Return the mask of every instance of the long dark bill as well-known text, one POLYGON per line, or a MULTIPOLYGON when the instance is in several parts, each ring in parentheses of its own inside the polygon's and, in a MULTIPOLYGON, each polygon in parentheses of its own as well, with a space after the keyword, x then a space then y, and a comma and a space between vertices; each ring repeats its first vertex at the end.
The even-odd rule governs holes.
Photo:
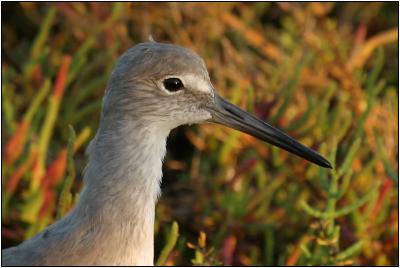
POLYGON ((224 125, 248 134, 274 145, 301 157, 322 167, 328 168, 332 168, 331 164, 326 159, 316 152, 300 143, 283 132, 237 107, 215 93, 215 106, 210 111, 212 114, 212 119, 209 121, 224 125))

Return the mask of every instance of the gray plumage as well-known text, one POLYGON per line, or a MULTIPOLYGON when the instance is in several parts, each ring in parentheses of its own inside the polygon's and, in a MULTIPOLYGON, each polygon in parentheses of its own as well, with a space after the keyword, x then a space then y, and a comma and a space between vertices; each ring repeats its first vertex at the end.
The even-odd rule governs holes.
POLYGON ((87 151, 89 161, 84 173, 84 187, 78 204, 65 218, 51 225, 34 237, 17 246, 2 251, 2 264, 16 266, 49 265, 153 265, 153 236, 155 207, 160 191, 160 185, 162 174, 162 163, 166 150, 166 139, 172 129, 180 125, 209 121, 226 125, 264 140, 325 167, 330 167, 329 162, 312 150, 307 148, 285 134, 226 101, 215 93, 203 60, 192 51, 175 45, 148 42, 139 44, 126 52, 119 60, 110 78, 104 97, 99 128, 87 151), (165 85, 165 81, 172 78, 182 82, 183 87, 176 90, 168 90, 165 85))
POLYGON ((153 236, 155 205, 159 193, 162 174, 162 162, 166 148, 166 139, 170 130, 182 124, 193 123, 210 118, 210 114, 198 107, 212 99, 212 91, 202 92, 190 86, 199 84, 194 79, 203 79, 201 83, 212 88, 203 60, 193 52, 177 46, 152 42, 138 44, 126 52, 119 60, 110 78, 103 101, 100 125, 96 135, 88 147, 89 162, 84 172, 84 188, 79 202, 72 212, 63 219, 49 226, 41 233, 17 246, 2 251, 2 265, 153 265, 153 236), (168 76, 181 76, 189 75, 184 91, 172 95, 163 88, 162 79, 168 76))

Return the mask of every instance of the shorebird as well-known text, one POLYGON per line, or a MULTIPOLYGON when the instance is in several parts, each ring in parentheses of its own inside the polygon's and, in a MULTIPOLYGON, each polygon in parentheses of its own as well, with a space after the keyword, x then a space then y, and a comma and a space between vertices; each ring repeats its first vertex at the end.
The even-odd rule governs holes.
POLYGON ((246 133, 286 150, 323 167, 331 168, 330 163, 316 152, 306 147, 284 133, 232 104, 217 94, 212 85, 204 62, 200 56, 190 50, 176 45, 153 42, 145 42, 132 47, 120 57, 110 77, 103 100, 99 129, 87 149, 89 161, 84 173, 84 185, 79 202, 75 208, 63 219, 49 226, 34 237, 17 246, 2 251, 2 265, 24 266, 43 265, 51 266, 60 265, 153 265, 154 224, 155 206, 159 195, 162 175, 162 163, 166 150, 166 140, 171 130, 181 125, 205 122, 218 123, 246 133))

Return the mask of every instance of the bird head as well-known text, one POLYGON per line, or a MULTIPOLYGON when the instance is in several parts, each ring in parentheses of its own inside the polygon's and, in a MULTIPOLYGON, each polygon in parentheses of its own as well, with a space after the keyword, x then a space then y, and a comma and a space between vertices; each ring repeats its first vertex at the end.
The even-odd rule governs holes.
POLYGON ((122 118, 126 121, 133 120, 140 120, 146 124, 151 124, 168 131, 180 125, 198 123, 206 121, 224 125, 248 134, 288 151, 323 167, 331 168, 330 163, 316 152, 300 143, 283 132, 232 104, 217 94, 211 82, 204 62, 201 57, 192 51, 176 45, 153 42, 147 42, 136 45, 121 56, 111 76, 103 102, 102 118, 109 118, 109 120, 117 120, 122 118))

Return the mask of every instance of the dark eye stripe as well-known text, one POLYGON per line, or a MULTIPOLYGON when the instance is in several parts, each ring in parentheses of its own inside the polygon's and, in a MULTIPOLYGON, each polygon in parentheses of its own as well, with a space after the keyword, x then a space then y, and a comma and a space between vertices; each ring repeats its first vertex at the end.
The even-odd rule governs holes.
POLYGON ((177 78, 168 78, 163 81, 163 82, 165 89, 171 92, 175 92, 183 89, 184 88, 183 84, 181 80, 177 78))

